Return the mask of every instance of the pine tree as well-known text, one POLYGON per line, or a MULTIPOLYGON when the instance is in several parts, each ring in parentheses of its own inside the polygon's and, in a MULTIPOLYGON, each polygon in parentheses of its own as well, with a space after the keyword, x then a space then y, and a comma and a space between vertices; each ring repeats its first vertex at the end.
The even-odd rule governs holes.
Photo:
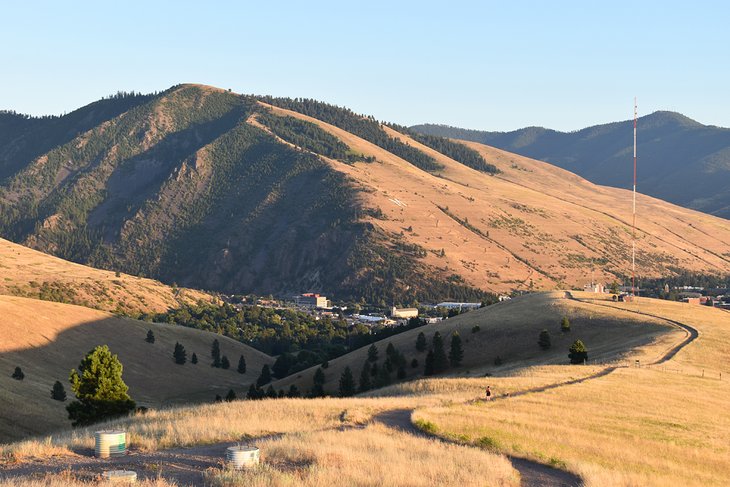
POLYGON ((373 363, 371 367, 370 372, 371 376, 373 377, 377 376, 379 369, 378 365, 377 363, 373 363))
POLYGON ((191 363, 193 364, 197 364, 198 363, 198 359, 196 353, 192 353, 191 359, 191 363))
POLYGON ((251 384, 248 391, 247 395, 247 399, 252 400, 256 400, 260 398, 259 393, 259 389, 253 384, 251 384))
POLYGON ((339 383, 339 393, 341 397, 347 397, 352 396, 356 393, 355 387, 355 383, 353 375, 351 370, 349 366, 346 366, 341 376, 339 383))
POLYGON ((458 331, 454 331, 451 336, 451 340, 449 356, 449 362, 452 367, 457 367, 461 365, 464 354, 461 339, 458 331))
POLYGON ((420 332, 417 337, 416 344, 416 350, 419 352, 424 352, 427 348, 427 341, 424 333, 420 332))
POLYGON ((269 386, 266 391, 266 397, 270 398, 274 398, 274 399, 278 397, 277 392, 274 390, 273 385, 269 385, 269 386))
POLYGON ((389 342, 386 348, 386 357, 392 357, 397 353, 396 349, 392 343, 390 342, 389 342))
POLYGON ((239 359, 238 365, 237 369, 238 373, 243 374, 246 372, 246 363, 245 359, 243 355, 241 355, 239 359))
POLYGON ((405 365, 402 364, 398 366, 397 370, 396 375, 399 380, 405 379, 407 374, 406 371, 405 365))
POLYGON ((215 339, 212 344, 211 354, 213 361, 212 366, 216 368, 220 368, 221 364, 221 356, 219 340, 215 339))
POLYGON ((228 403, 237 399, 237 397, 233 389, 230 389, 225 397, 225 399, 228 403))
POLYGON ((552 347, 551 346, 551 338, 549 333, 547 329, 543 329, 540 333, 539 335, 538 344, 542 350, 547 350, 552 347))
POLYGON ((66 400, 67 396, 66 392, 63 385, 60 381, 56 381, 53 386, 51 393, 51 398, 58 401, 62 402, 66 400))
POLYGON ((151 344, 155 343, 155 336, 152 330, 150 330, 152 329, 148 330, 147 335, 145 340, 146 342, 151 344))
POLYGON ((434 355, 433 350, 429 350, 426 356, 425 362, 424 375, 426 376, 430 376, 434 375, 434 355))
POLYGON ((588 350, 584 343, 580 340, 576 340, 569 349, 569 356, 571 364, 582 364, 587 360, 588 354, 588 350))
POLYGON ((292 384, 289 389, 287 393, 287 397, 292 398, 297 398, 301 396, 301 394, 299 390, 296 385, 292 384))
POLYGON ((218 394, 216 394, 215 398, 215 402, 222 402, 223 400, 223 398, 218 394))
POLYGON ((268 364, 264 364, 261 373, 256 382, 257 387, 261 387, 271 382, 271 373, 270 368, 268 364))
POLYGON ((291 367, 295 362, 295 358, 291 354, 287 353, 283 353, 277 358, 272 367, 272 372, 275 377, 279 378, 283 378, 287 376, 291 367))
POLYGON ((313 387, 311 391, 311 397, 321 397, 325 396, 325 392, 323 386, 326 380, 325 375, 322 369, 318 368, 314 375, 313 380, 313 387))
POLYGON ((368 362, 365 362, 361 370, 360 378, 359 383, 359 392, 366 392, 372 388, 370 369, 368 362))
POLYGON ((24 374, 19 366, 16 366, 14 371, 11 377, 16 380, 22 381, 24 378, 24 374))
POLYGON ((443 372, 447 369, 449 365, 449 361, 444 349, 443 339, 438 331, 434 335, 432 342, 433 346, 433 370, 435 374, 443 372))
POLYGON ((415 358, 413 358, 411 362, 411 367, 413 368, 417 368, 419 364, 418 360, 415 358))
POLYGON ((226 370, 230 368, 230 363, 228 358, 226 357, 228 356, 223 355, 221 359, 221 368, 226 370))
POLYGON ((390 374, 385 367, 384 367, 379 370, 378 374, 375 379, 375 388, 379 388, 384 387, 391 384, 391 378, 390 374))
POLYGON ((567 333, 571 331, 571 325, 569 320, 567 317, 563 317, 561 321, 561 330, 563 333, 567 333))
POLYGON ((378 350, 375 344, 373 344, 369 347, 368 352, 368 361, 373 363, 378 361, 378 350))
POLYGON ((176 342, 174 349, 173 356, 175 363, 182 365, 186 363, 187 359, 187 354, 185 350, 183 345, 178 342, 176 342))
POLYGON ((74 426, 88 425, 100 421, 127 414, 136 408, 135 402, 127 395, 128 388, 122 378, 123 367, 117 356, 112 354, 107 345, 94 347, 81 362, 78 370, 72 370, 69 377, 72 390, 78 398, 66 407, 74 426))

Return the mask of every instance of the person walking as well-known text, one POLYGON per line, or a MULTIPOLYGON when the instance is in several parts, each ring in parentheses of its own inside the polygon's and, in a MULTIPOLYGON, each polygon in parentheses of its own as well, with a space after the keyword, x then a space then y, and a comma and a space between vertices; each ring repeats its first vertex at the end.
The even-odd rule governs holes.
POLYGON ((489 385, 486 388, 485 393, 486 399, 487 401, 491 401, 492 395, 491 389, 489 385))

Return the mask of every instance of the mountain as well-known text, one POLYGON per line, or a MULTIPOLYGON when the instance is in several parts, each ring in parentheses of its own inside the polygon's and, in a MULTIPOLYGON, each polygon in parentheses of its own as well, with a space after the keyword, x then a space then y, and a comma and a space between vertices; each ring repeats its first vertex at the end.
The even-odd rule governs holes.
POLYGON ((77 368, 86 353, 97 345, 105 344, 118 356, 124 367, 123 376, 132 398, 141 406, 156 408, 193 402, 212 402, 217 394, 224 396, 230 388, 241 391, 256 379, 263 365, 274 363, 272 358, 246 345, 216 334, 173 325, 165 325, 138 321, 79 306, 8 296, 0 296, 0 328, 2 332, 0 343, 0 384, 4 393, 0 396, 0 443, 50 432, 70 425, 65 407, 73 397, 68 381, 70 369, 77 368), (219 340, 222 352, 234 365, 226 370, 211 367, 210 351, 214 338, 219 340), (68 397, 66 403, 51 400, 50 392, 56 380, 64 384, 68 397), (189 361, 181 366, 174 362, 172 355, 176 341, 185 347, 189 361), (11 371, 20 366, 26 377, 21 381, 13 380, 6 371, 11 371), (244 375, 237 372, 236 365, 241 354, 245 356, 247 370, 244 375), (144 340, 150 328, 156 337, 152 345, 144 340), (200 363, 191 364, 192 353, 196 353, 200 363))
MULTIPOLYGON (((730 219, 730 129, 704 125, 678 113, 659 111, 637 119, 638 189, 644 193, 683 206, 730 219)), ((589 127, 575 132, 560 132, 540 127, 530 127, 510 132, 487 132, 431 124, 417 125, 410 128, 419 133, 478 142, 529 157, 545 161, 575 173, 597 184, 631 189, 633 177, 633 120, 589 127)))
MULTIPOLYGON (((284 294, 309 290, 324 292, 340 299, 382 303, 483 299, 489 293, 583 285, 589 279, 624 279, 630 271, 630 199, 625 191, 598 186, 557 167, 478 144, 420 135, 402 126, 384 124, 346 109, 311 100, 246 96, 207 86, 179 85, 154 95, 120 94, 59 118, 35 119, 6 113, 3 123, 10 127, 0 143, 0 233, 8 239, 75 262, 157 279, 165 283, 232 293, 284 294)), ((653 277, 687 271, 715 274, 730 273, 730 222, 639 195, 638 264, 641 276, 653 277)))

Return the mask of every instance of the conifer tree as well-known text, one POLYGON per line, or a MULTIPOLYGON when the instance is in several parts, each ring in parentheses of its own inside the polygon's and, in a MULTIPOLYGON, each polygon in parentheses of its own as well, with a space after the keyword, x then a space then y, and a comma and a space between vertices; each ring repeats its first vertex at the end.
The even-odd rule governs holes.
POLYGON ((371 373, 369 364, 366 361, 361 370, 359 382, 359 389, 358 387, 359 392, 366 392, 372 388, 371 373))
POLYGON ((425 362, 424 375, 426 376, 430 376, 434 375, 434 355, 433 350, 429 350, 426 356, 425 362))
POLYGON ((19 366, 16 366, 14 371, 11 377, 16 380, 22 381, 24 378, 24 374, 19 366))
POLYGON ((223 398, 218 394, 216 394, 215 398, 215 402, 222 402, 223 400, 223 398))
POLYGON ((399 380, 405 379, 407 375, 405 365, 401 364, 400 364, 397 369, 396 375, 399 380))
POLYGON ((233 389, 229 389, 229 390, 225 398, 226 401, 229 402, 236 400, 237 397, 233 389))
POLYGON ((378 358, 378 350, 375 344, 373 344, 369 347, 368 352, 368 361, 373 363, 377 362, 378 358))
POLYGON ((415 358, 413 358, 411 362, 411 367, 413 368, 417 368, 419 364, 418 360, 415 358))
POLYGON ((62 402, 66 400, 67 396, 66 392, 63 385, 60 381, 56 381, 53 386, 51 393, 51 398, 58 401, 62 402))
POLYGON ((212 360, 213 358, 212 366, 216 368, 221 368, 221 358, 220 345, 218 340, 215 338, 212 344, 211 354, 212 360))
POLYGON ((424 333, 420 332, 417 337, 416 344, 416 350, 419 352, 424 352, 427 348, 427 341, 424 333))
POLYGON ((94 347, 81 362, 78 370, 72 370, 70 374, 71 389, 75 394, 77 399, 66 407, 73 426, 87 425, 129 413, 136 407, 135 402, 127 395, 128 388, 122 378, 123 367, 117 356, 112 354, 107 345, 94 347))
POLYGON ((273 385, 269 385, 269 386, 266 391, 266 397, 270 398, 274 398, 274 399, 278 397, 277 392, 274 390, 273 385))
POLYGON ((434 374, 437 374, 443 372, 447 369, 449 365, 449 361, 444 349, 444 345, 443 340, 438 330, 434 335, 432 342, 433 346, 433 368, 434 374))
POLYGON ((191 359, 191 363, 193 364, 197 364, 198 363, 198 359, 196 353, 192 353, 191 359))
POLYGON ((542 350, 547 350, 552 347, 551 346, 551 338, 549 333, 547 329, 543 329, 540 333, 539 335, 538 344, 542 350))
POLYGON ((297 398, 301 396, 301 394, 299 390, 296 385, 292 384, 289 389, 287 393, 287 397, 292 398, 297 398))
POLYGON ((385 367, 384 367, 379 370, 378 374, 375 379, 375 388, 379 388, 384 387, 391 384, 391 376, 385 367))
POLYGON ((187 359, 187 354, 185 350, 183 345, 178 342, 176 342, 174 349, 173 356, 175 363, 182 365, 186 363, 187 359))
POLYGON ((457 367, 461 365, 463 358, 464 354, 461 339, 458 331, 454 331, 451 336, 451 340, 449 356, 449 362, 452 367, 457 367))
POLYGON ((341 376, 339 383, 339 393, 341 397, 347 397, 352 396, 356 393, 356 388, 354 378, 351 370, 349 366, 346 366, 341 376))
POLYGON ((152 330, 150 330, 152 329, 148 330, 147 335, 145 340, 146 342, 151 344, 155 343, 155 336, 152 330))
POLYGON ((230 368, 230 363, 228 358, 226 357, 228 356, 223 355, 221 359, 221 363, 220 367, 223 369, 227 369, 226 370, 230 368))
POLYGON ((396 354, 396 350, 394 346, 391 342, 389 342, 386 348, 386 357, 391 357, 395 355, 396 354))
POLYGON ((571 325, 569 320, 567 317, 563 317, 561 321, 561 330, 563 333, 567 333, 571 331, 571 325))
POLYGON ((588 350, 584 343, 580 340, 576 340, 569 349, 569 353, 568 355, 572 364, 580 364, 584 363, 587 359, 588 355, 588 350))
POLYGON ((264 364, 261 371, 260 375, 258 378, 256 383, 257 387, 261 387, 271 382, 271 373, 270 368, 268 364, 264 364))
POLYGON ((314 375, 313 380, 313 387, 311 391, 311 397, 321 397, 325 396, 325 393, 323 387, 326 380, 325 375, 322 369, 318 368, 314 375))
POLYGON ((241 355, 239 359, 238 365, 237 369, 238 373, 243 374, 246 372, 246 363, 245 359, 243 355, 241 355))
POLYGON ((259 390, 256 386, 255 384, 251 384, 248 391, 247 395, 247 399, 251 400, 255 400, 260 398, 259 395, 259 390))

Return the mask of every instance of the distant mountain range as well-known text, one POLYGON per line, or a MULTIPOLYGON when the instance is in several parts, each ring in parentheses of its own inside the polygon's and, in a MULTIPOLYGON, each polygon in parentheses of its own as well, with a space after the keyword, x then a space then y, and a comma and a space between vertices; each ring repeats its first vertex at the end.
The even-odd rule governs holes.
MULTIPOLYGON (((683 206, 730 219, 730 129, 704 125, 678 113, 659 111, 638 119, 638 188, 641 192, 683 206)), ((598 184, 628 189, 632 186, 633 124, 631 120, 594 126, 573 132, 561 132, 540 127, 530 127, 509 132, 488 132, 431 124, 416 125, 410 128, 420 133, 478 142, 556 165, 598 184)))
MULTIPOLYGON (((245 96, 208 86, 178 85, 155 95, 117 94, 60 117, 35 118, 6 112, 0 114, 0 236, 53 255, 92 266, 158 279, 166 283, 228 293, 286 294, 307 291, 322 292, 340 299, 385 304, 484 299, 489 293, 582 286, 590 275, 603 280, 624 279, 630 268, 628 199, 623 191, 598 186, 559 168, 483 145, 421 134, 313 100, 245 96)), ((643 212, 639 225, 638 259, 642 276, 653 277, 683 272, 730 273, 730 222, 640 195, 643 212)), ((649 121, 642 120, 643 138, 648 139, 649 121)), ((619 181, 626 171, 613 168, 619 181)), ((644 161, 643 178, 651 172, 644 161)))

